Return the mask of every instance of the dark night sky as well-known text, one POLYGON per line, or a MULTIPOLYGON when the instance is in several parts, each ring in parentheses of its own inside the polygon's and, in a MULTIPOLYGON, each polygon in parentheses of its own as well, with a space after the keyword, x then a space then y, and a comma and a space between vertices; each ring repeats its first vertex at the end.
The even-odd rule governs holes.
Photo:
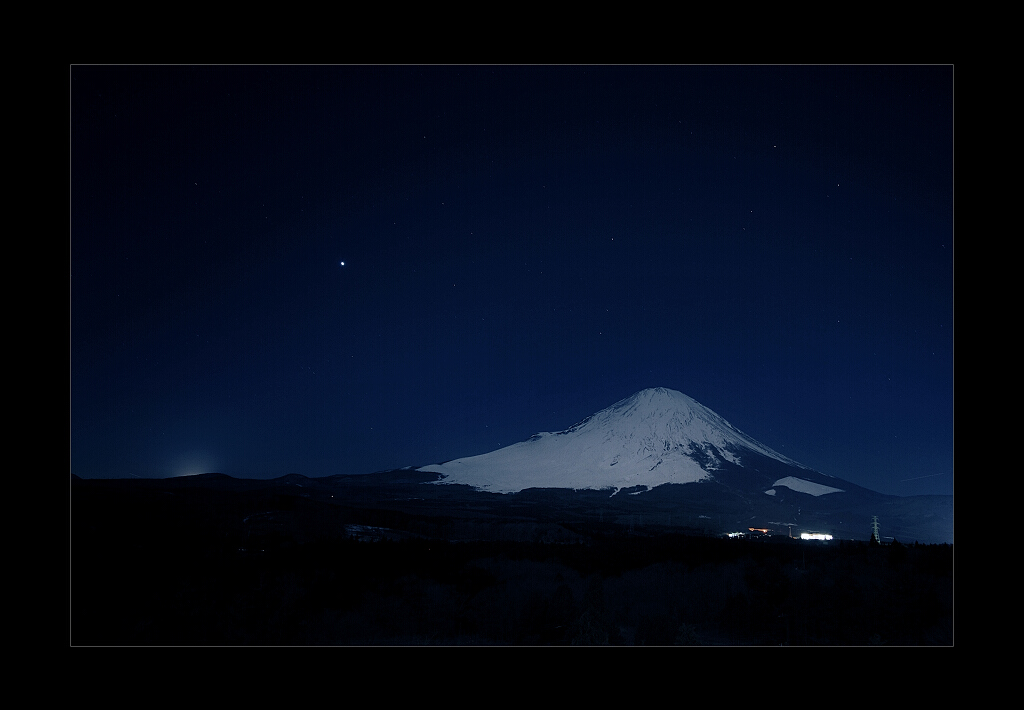
POLYGON ((70 69, 71 472, 83 477, 159 477, 214 471, 245 478, 368 472, 480 454, 544 431, 557 431, 645 387, 664 386, 686 393, 768 446, 818 470, 888 494, 953 493, 953 67, 74 67, 70 69))

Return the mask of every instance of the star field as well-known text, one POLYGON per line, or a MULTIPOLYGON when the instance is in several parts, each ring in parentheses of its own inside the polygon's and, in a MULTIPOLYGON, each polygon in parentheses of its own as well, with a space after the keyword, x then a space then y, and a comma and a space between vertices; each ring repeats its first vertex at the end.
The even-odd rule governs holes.
POLYGON ((643 388, 663 386, 684 392, 771 448, 812 468, 888 494, 953 493, 953 67, 71 67, 71 472, 83 477, 158 477, 217 471, 238 477, 361 473, 477 455, 545 431, 557 431, 643 388))

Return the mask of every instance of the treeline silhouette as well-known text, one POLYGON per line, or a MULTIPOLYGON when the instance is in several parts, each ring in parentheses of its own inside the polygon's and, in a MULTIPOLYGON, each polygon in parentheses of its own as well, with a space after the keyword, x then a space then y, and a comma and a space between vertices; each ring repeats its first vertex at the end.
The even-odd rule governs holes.
MULTIPOLYGON (((373 514, 357 525, 327 518, 345 513, 281 496, 271 510, 264 499, 255 507, 231 494, 206 491, 172 496, 155 489, 144 494, 97 489, 75 491, 72 514, 70 634, 72 645, 405 645, 498 644, 521 645, 952 645, 953 546, 835 541, 825 544, 778 538, 735 540, 613 524, 565 527, 562 543, 499 539, 452 542, 371 526, 373 514), (314 528, 297 525, 314 514, 322 517, 314 528)), ((434 521, 436 529, 468 529, 465 522, 434 521)), ((416 523, 385 513, 389 523, 416 523)))

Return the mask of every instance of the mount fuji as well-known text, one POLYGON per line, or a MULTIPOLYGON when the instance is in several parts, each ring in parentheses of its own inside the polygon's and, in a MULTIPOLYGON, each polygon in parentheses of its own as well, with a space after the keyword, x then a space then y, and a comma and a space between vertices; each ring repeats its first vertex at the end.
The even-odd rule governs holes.
POLYGON ((819 531, 866 539, 873 515, 879 517, 889 537, 934 542, 953 542, 953 496, 895 496, 882 494, 812 469, 777 452, 734 427, 722 417, 681 392, 665 388, 642 390, 560 432, 541 432, 520 443, 479 455, 416 468, 417 473, 437 475, 430 483, 485 494, 508 494, 526 500, 559 500, 559 505, 570 504, 569 493, 590 506, 598 505, 594 496, 602 494, 609 503, 627 496, 630 509, 651 523, 697 525, 718 529, 770 528, 778 532, 819 531))
POLYGON ((540 432, 528 440, 485 454, 424 467, 417 470, 442 474, 440 483, 465 484, 482 491, 514 493, 530 488, 612 489, 654 488, 664 484, 684 484, 723 479, 738 469, 754 476, 741 487, 748 488, 752 484, 771 496, 776 485, 816 496, 843 492, 850 485, 814 471, 764 445, 739 430, 711 410, 679 391, 663 388, 645 389, 608 407, 561 432, 540 432))

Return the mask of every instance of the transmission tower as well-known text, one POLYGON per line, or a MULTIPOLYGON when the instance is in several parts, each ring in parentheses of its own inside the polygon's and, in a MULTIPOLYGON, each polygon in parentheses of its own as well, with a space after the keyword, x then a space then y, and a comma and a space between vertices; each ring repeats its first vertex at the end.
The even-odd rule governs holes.
POLYGON ((878 517, 873 515, 872 532, 872 539, 876 544, 881 544, 881 541, 878 529, 878 517))

